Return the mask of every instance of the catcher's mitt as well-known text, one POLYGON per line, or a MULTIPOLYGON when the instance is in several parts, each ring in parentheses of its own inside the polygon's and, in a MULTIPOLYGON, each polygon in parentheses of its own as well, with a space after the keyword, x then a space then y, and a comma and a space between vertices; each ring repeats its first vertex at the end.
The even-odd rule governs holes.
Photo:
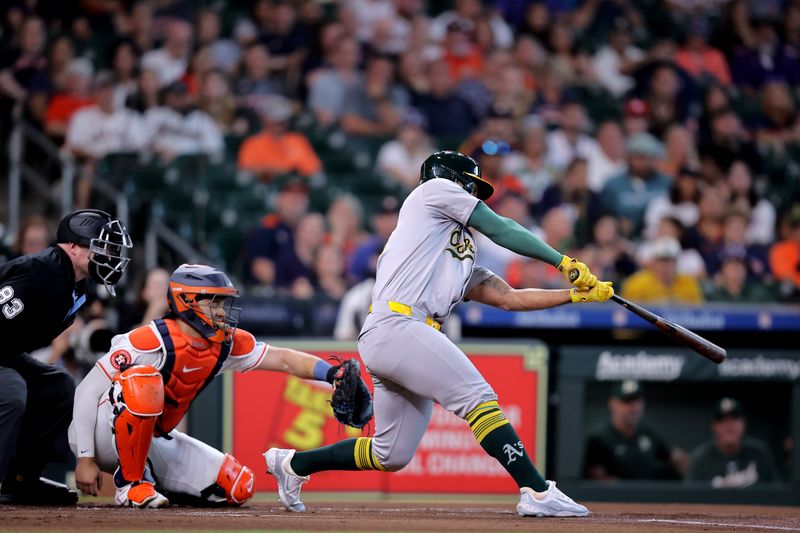
POLYGON ((341 423, 357 428, 361 428, 369 422, 373 413, 372 398, 366 385, 361 378, 359 362, 355 359, 349 359, 342 362, 335 370, 333 377, 334 390, 330 401, 335 418, 341 423))

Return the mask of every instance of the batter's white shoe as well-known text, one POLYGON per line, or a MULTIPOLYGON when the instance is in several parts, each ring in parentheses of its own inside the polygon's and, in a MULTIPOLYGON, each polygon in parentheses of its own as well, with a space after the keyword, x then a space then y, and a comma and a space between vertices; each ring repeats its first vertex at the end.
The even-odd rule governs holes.
POLYGON ((288 449, 270 448, 264 455, 267 466, 267 471, 277 480, 279 500, 289 511, 296 512, 305 512, 305 506, 300 499, 301 485, 309 480, 311 476, 299 476, 292 469, 290 463, 295 453, 295 449, 288 449))
POLYGON ((575 502, 556 487, 555 481, 547 481, 548 486, 548 490, 541 492, 537 492, 527 486, 520 489, 520 501, 516 508, 517 512, 520 516, 553 517, 584 517, 589 514, 589 510, 584 506, 575 502))

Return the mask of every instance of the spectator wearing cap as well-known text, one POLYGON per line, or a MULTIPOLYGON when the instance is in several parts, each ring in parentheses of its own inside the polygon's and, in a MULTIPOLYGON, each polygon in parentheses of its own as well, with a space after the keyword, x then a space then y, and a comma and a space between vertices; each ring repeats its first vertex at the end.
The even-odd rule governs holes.
POLYGON ((655 161, 663 155, 663 146, 649 133, 640 133, 630 136, 627 142, 627 170, 622 174, 609 180, 605 185, 601 194, 601 201, 604 209, 624 220, 624 230, 627 235, 638 235, 644 220, 644 214, 648 204, 655 198, 666 193, 671 185, 671 180, 656 170, 655 161))
POLYGON ((685 44, 676 52, 674 59, 677 65, 687 72, 701 83, 715 82, 727 86, 731 84, 731 76, 725 56, 717 49, 709 45, 707 40, 710 30, 707 20, 701 16, 692 16, 689 20, 686 30, 685 44))
POLYGON ((161 48, 149 51, 144 54, 141 61, 141 68, 153 70, 156 74, 160 87, 165 87, 181 79, 187 71, 193 36, 192 27, 188 22, 174 18, 166 28, 164 44, 161 48))
POLYGON ((707 267, 703 256, 692 246, 696 239, 692 229, 684 226, 679 219, 671 216, 664 216, 657 225, 654 234, 638 246, 636 256, 639 264, 646 265, 653 259, 653 248, 661 238, 668 237, 677 240, 681 246, 681 250, 676 260, 677 274, 684 274, 701 280, 707 276, 707 267))
POLYGON ((65 89, 63 93, 56 94, 49 102, 45 116, 44 123, 46 133, 60 142, 65 136, 69 122, 74 113, 80 109, 91 105, 94 101, 90 92, 93 75, 93 68, 91 62, 83 58, 72 59, 67 67, 65 74, 65 89))
POLYGON ((649 260, 643 269, 626 279, 623 284, 621 293, 624 297, 638 302, 668 304, 672 303, 697 304, 702 303, 703 297, 698 279, 691 275, 679 273, 677 267, 677 261, 681 253, 681 247, 679 241, 672 237, 661 237, 652 243, 649 254, 649 260))
POLYGON ((587 179, 589 187, 592 191, 600 193, 608 180, 624 172, 626 167, 625 154, 625 140, 622 128, 617 121, 609 120, 599 124, 596 135, 597 145, 596 149, 591 151, 587 158, 588 164, 588 174, 587 179))
POLYGON ((584 460, 584 474, 586 478, 599 480, 636 479, 642 480, 659 479, 679 479, 686 466, 686 453, 677 448, 673 448, 643 420, 645 412, 645 401, 641 384, 633 380, 627 380, 613 384, 608 404, 610 419, 590 433, 586 444, 584 460))
POLYGON ((595 54, 592 59, 592 66, 600 85, 607 90, 616 98, 621 98, 636 85, 631 75, 645 58, 645 53, 633 44, 630 23, 623 17, 618 17, 613 21, 607 42, 595 54))
POLYGON ((468 20, 458 20, 449 22, 442 46, 443 51, 442 60, 448 65, 450 78, 457 83, 463 80, 479 78, 482 74, 484 61, 483 52, 474 39, 474 32, 475 24, 468 20))
POLYGON ((347 91, 343 103, 341 123, 342 130, 354 140, 385 137, 396 133, 409 102, 408 93, 394 82, 394 65, 391 59, 385 56, 373 56, 367 63, 364 77, 359 83, 347 91))
POLYGON ((693 167, 684 166, 680 168, 668 192, 654 197, 647 205, 644 217, 645 223, 644 236, 649 239, 655 238, 660 221, 666 217, 675 217, 684 227, 693 228, 699 220, 700 214, 698 203, 700 199, 700 183, 701 177, 699 171, 693 167))
POLYGON ((116 85, 111 72, 99 72, 93 83, 93 96, 94 104, 76 111, 71 118, 66 132, 65 149, 82 164, 76 190, 76 205, 83 208, 89 206, 93 175, 96 162, 111 153, 136 151, 145 148, 149 140, 149 131, 143 118, 139 113, 127 108, 116 108, 114 103, 116 85))
POLYGON ((288 131, 288 123, 293 114, 292 103, 284 97, 275 95, 265 100, 259 110, 262 122, 262 131, 246 139, 240 148, 237 164, 238 168, 258 175, 262 180, 267 181, 284 174, 298 174, 308 179, 322 172, 322 164, 306 136, 300 132, 288 131))
POLYGON ((769 257, 770 265, 774 277, 780 284, 781 296, 794 299, 800 296, 800 204, 796 204, 786 217, 784 238, 771 246, 769 257))
POLYGON ((685 480, 691 482, 702 482, 714 488, 742 488, 761 483, 773 483, 781 480, 773 457, 766 444, 758 439, 746 436, 746 422, 743 409, 738 400, 728 397, 719 400, 715 405, 712 416, 711 427, 713 438, 693 451, 685 480))
POLYGON ((319 124, 324 127, 331 127, 337 125, 340 119, 345 97, 348 91, 354 88, 360 83, 362 75, 358 69, 361 58, 361 51, 357 40, 351 36, 341 36, 334 43, 330 50, 326 50, 326 65, 309 75, 307 104, 319 124))
POLYGON ((285 249, 293 247, 295 231, 299 222, 307 214, 309 202, 307 185, 300 178, 294 178, 286 181, 282 184, 276 200, 275 212, 267 215, 263 218, 260 225, 252 230, 246 235, 244 251, 244 277, 250 283, 267 287, 273 285, 275 280, 275 260, 285 249))
POLYGON ((429 63, 426 69, 428 92, 413 94, 412 103, 425 117, 430 134, 436 139, 440 139, 446 144, 461 142, 468 132, 473 131, 479 123, 479 118, 471 104, 456 89, 456 82, 450 77, 448 64, 441 60, 436 60, 429 63))
POLYGON ((547 135, 548 157, 548 163, 553 169, 562 170, 576 157, 588 158, 597 148, 596 141, 586 133, 588 126, 588 120, 584 108, 580 103, 573 101, 564 104, 561 108, 559 127, 547 135))
POLYGON ((626 136, 631 136, 638 133, 645 133, 649 130, 650 124, 650 112, 649 107, 646 101, 640 98, 633 98, 626 101, 623 107, 623 119, 622 123, 624 132, 626 136))
POLYGON ((373 233, 357 247, 348 266, 348 277, 354 282, 360 282, 367 278, 374 277, 377 265, 377 260, 391 234, 396 227, 401 203, 394 197, 388 196, 383 198, 371 220, 373 233))
POLYGON ((151 141, 150 148, 164 161, 170 161, 179 155, 206 155, 213 159, 221 157, 224 146, 222 134, 214 121, 208 114, 192 105, 192 99, 185 84, 181 82, 174 82, 162 91, 161 105, 148 110, 144 115, 151 141))
POLYGON ((759 303, 775 301, 776 295, 761 280, 753 280, 749 275, 747 263, 748 259, 746 250, 743 246, 729 245, 720 251, 718 260, 719 268, 717 273, 712 282, 703 287, 706 301, 711 302, 746 303, 759 303))
POLYGON ((386 143, 380 148, 376 160, 376 169, 393 181, 401 185, 405 190, 410 191, 419 184, 419 169, 426 158, 436 150, 432 145, 426 131, 426 122, 424 117, 421 113, 411 110, 404 117, 396 138, 386 143))

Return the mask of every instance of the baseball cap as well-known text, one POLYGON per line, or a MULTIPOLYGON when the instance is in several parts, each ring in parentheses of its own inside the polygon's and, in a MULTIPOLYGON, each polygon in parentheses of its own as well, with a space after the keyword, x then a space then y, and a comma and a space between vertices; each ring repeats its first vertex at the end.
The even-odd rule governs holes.
POLYGON ((628 138, 626 145, 628 154, 631 155, 640 155, 654 158, 658 158, 662 157, 664 152, 662 143, 659 141, 651 134, 642 132, 643 133, 635 133, 628 138))
POLYGON ((308 193, 308 187, 305 181, 299 178, 294 177, 285 181, 279 188, 280 192, 289 192, 308 193))
POLYGON ((742 407, 738 400, 728 397, 724 397, 715 404, 713 415, 713 420, 721 420, 727 417, 739 418, 743 418, 744 414, 742 407))
POLYGON ((681 245, 676 238, 664 236, 655 240, 652 247, 651 256, 654 259, 677 259, 681 252, 681 245))
POLYGON ((646 117, 649 113, 649 107, 647 103, 643 100, 638 98, 634 98, 627 101, 624 105, 624 114, 627 116, 631 116, 646 117))
POLYGON ((699 169, 692 166, 685 165, 681 166, 677 175, 679 177, 683 176, 695 178, 699 178, 703 176, 702 175, 699 169))
POLYGON ((641 384, 635 380, 625 380, 615 384, 612 389, 611 396, 625 402, 644 397, 643 396, 643 390, 641 384))
POLYGON ((377 214, 381 215, 388 214, 395 214, 399 213, 400 207, 400 203, 396 197, 390 196, 385 196, 381 201, 377 210, 377 214))

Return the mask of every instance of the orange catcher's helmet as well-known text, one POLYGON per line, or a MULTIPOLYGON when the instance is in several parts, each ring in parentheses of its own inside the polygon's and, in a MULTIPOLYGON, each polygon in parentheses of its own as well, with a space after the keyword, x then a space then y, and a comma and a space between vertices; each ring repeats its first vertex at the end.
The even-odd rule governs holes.
POLYGON ((183 264, 172 273, 169 283, 168 298, 170 310, 180 319, 184 321, 206 338, 214 342, 221 342, 232 339, 238 321, 241 308, 234 306, 239 297, 239 292, 225 273, 210 266, 190 264, 183 264))

